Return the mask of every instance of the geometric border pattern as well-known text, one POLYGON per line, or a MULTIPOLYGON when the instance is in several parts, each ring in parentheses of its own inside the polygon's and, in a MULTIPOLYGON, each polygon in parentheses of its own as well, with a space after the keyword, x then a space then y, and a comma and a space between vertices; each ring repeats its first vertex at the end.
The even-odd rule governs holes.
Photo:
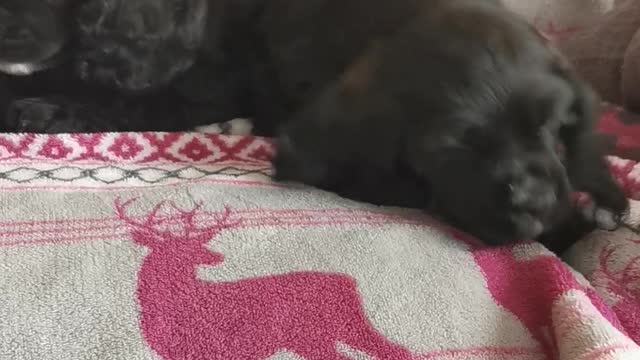
POLYGON ((94 162, 124 164, 176 163, 199 164, 213 164, 234 162, 258 164, 267 164, 273 156, 273 144, 270 139, 247 136, 235 136, 215 134, 187 133, 142 133, 67 134, 53 135, 29 134, 0 134, 0 163, 36 160, 65 162, 94 162))

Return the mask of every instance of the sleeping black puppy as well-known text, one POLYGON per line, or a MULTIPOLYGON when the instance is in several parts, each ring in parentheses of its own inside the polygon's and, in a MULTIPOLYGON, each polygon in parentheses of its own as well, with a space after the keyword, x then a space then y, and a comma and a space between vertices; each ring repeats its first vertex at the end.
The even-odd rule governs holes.
POLYGON ((246 93, 247 75, 225 65, 225 58, 215 62, 199 58, 204 15, 208 1, 150 1, 142 0, 120 1, 82 0, 11 0, 8 5, 0 4, 14 21, 8 31, 0 31, 0 47, 10 45, 12 51, 0 53, 0 72, 33 76, 6 76, 5 85, 13 95, 7 106, 0 109, 4 131, 53 132, 124 131, 157 130, 178 131, 246 115, 251 107, 246 93), (12 40, 9 35, 27 31, 29 36, 12 40), (57 49, 39 53, 33 49, 57 49), (44 37, 39 33, 51 33, 44 37))
POLYGON ((282 107, 300 100, 301 84, 311 92, 282 131, 275 160, 276 176, 280 180, 297 181, 340 193, 345 196, 386 205, 416 206, 429 209, 489 244, 499 244, 528 239, 547 239, 554 250, 561 251, 576 239, 554 239, 555 232, 564 235, 582 225, 570 200, 570 192, 577 191, 587 192, 613 221, 627 211, 628 201, 608 172, 602 154, 596 146, 592 129, 594 97, 589 88, 576 77, 562 60, 528 24, 493 1, 469 1, 393 2, 394 8, 383 12, 365 13, 362 22, 351 21, 359 15, 357 1, 342 1, 340 7, 307 8, 285 0, 274 0, 289 9, 286 22, 282 22, 281 8, 270 15, 271 51, 283 92, 291 100, 282 107), (383 24, 391 18, 396 27, 383 35, 353 31, 354 27, 367 30, 366 24, 383 24), (336 80, 319 87, 308 86, 309 73, 336 80), (321 33, 327 28, 330 34, 343 34, 332 38, 321 33))

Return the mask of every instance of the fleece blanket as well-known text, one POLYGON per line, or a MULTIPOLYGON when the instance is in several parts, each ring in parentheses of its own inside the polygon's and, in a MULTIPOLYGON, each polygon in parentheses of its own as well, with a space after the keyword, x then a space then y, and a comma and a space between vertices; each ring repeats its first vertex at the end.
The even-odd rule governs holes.
MULTIPOLYGON (((538 359, 584 360, 640 359, 640 237, 630 230, 595 233, 568 253, 568 265, 534 242, 488 249, 470 237, 416 211, 374 207, 301 186, 273 184, 270 179, 271 142, 261 138, 197 134, 127 133, 113 134, 40 136, 0 134, 0 360, 124 359, 139 360, 253 359, 257 360, 406 359, 476 360, 499 359, 531 360, 538 359)), ((640 197, 640 166, 632 161, 612 159, 613 168, 631 195, 640 197)), ((640 221, 640 205, 635 203, 631 221, 640 221)))

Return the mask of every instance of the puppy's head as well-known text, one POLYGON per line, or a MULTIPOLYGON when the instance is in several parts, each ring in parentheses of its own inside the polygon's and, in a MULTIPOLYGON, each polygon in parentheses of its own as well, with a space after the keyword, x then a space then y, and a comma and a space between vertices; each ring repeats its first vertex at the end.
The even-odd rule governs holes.
POLYGON ((452 122, 451 126, 432 133, 427 132, 410 140, 414 145, 408 152, 411 169, 433 189, 435 209, 460 226, 478 236, 486 242, 500 244, 512 241, 534 239, 564 221, 571 211, 570 195, 574 188, 569 171, 572 151, 580 151, 574 148, 574 140, 590 131, 582 112, 590 100, 574 90, 569 82, 551 74, 541 73, 530 77, 515 75, 515 84, 503 95, 492 95, 479 101, 480 108, 472 105, 470 112, 452 109, 447 121, 452 122))
POLYGON ((431 196, 431 207, 448 220, 491 244, 533 239, 553 228, 570 213, 571 176, 566 169, 580 167, 571 163, 585 143, 579 140, 590 134, 593 114, 593 96, 589 89, 572 75, 566 65, 539 35, 525 22, 494 3, 459 0, 441 4, 420 15, 391 37, 381 41, 348 69, 334 86, 302 111, 284 133, 287 146, 278 166, 293 180, 300 174, 313 174, 314 183, 323 183, 316 178, 332 174, 317 163, 318 153, 331 161, 367 162, 380 169, 407 168, 431 196), (310 163, 298 155, 307 153, 316 158, 310 163), (287 159, 294 159, 296 167, 290 167, 287 159), (323 171, 309 172, 308 165, 323 171))
POLYGON ((73 0, 5 0, 0 3, 0 71, 14 75, 29 75, 36 71, 55 65, 61 59, 63 50, 69 38, 67 23, 68 18, 66 10, 73 0))
POLYGON ((193 64, 204 34, 208 0, 87 0, 78 8, 77 15, 78 43, 77 70, 81 78, 124 90, 134 92, 147 91, 164 85, 186 70, 193 64))
MULTIPOLYGON (((572 164, 580 146, 589 146, 582 139, 591 136, 595 96, 588 87, 572 75, 566 63, 532 27, 498 6, 453 5, 433 17, 429 26, 417 28, 445 34, 441 40, 430 42, 434 48, 423 53, 425 62, 430 57, 440 58, 427 73, 432 81, 416 87, 424 96, 422 100, 437 106, 407 102, 410 116, 420 118, 419 130, 409 135, 407 152, 411 169, 431 187, 435 209, 458 225, 480 237, 485 242, 499 244, 512 241, 533 239, 551 230, 571 214, 571 193, 574 189, 570 169, 580 168, 581 164, 572 164)), ((601 162, 595 156, 588 161, 601 162)))

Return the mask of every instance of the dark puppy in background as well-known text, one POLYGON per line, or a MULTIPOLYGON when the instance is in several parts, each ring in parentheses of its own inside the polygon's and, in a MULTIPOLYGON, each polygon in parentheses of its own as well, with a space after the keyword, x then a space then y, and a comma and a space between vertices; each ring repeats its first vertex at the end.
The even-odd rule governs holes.
MULTIPOLYGON (((87 81, 101 84, 121 92, 137 95, 155 92, 169 86, 178 99, 186 100, 189 118, 185 123, 192 127, 242 117, 255 117, 256 101, 262 101, 264 97, 256 95, 257 85, 264 83, 255 79, 257 74, 262 73, 262 59, 258 54, 261 48, 258 44, 259 38, 255 30, 255 22, 265 2, 261 0, 105 0, 86 0, 78 9, 76 73, 87 81)), ((274 126, 259 126, 267 121, 260 121, 257 131, 266 136, 266 129, 274 126)))
POLYGON ((81 0, 8 0, 0 3, 0 13, 3 25, 0 30, 0 72, 4 73, 2 77, 2 99, 0 103, 0 118, 4 131, 65 132, 69 131, 116 130, 135 126, 137 116, 134 111, 118 111, 117 94, 82 81, 74 75, 71 62, 74 51, 74 10, 81 0))
POLYGON ((189 128, 251 115, 253 108, 250 95, 250 73, 247 69, 251 60, 244 31, 248 26, 239 21, 250 22, 251 9, 242 5, 243 1, 172 0, 87 0, 76 10, 77 24, 76 34, 77 42, 74 61, 77 74, 86 81, 101 84, 117 91, 137 96, 169 88, 177 101, 183 102, 186 115, 182 123, 189 128), (210 19, 213 13, 218 14, 225 24, 215 23, 210 19), (222 7, 217 3, 228 4, 222 7), (225 23, 233 20, 234 24, 225 23))
POLYGON ((629 208, 626 197, 611 177, 593 137, 594 97, 589 88, 572 74, 571 70, 529 25, 494 1, 393 1, 393 9, 368 1, 369 13, 354 1, 340 1, 340 6, 306 7, 293 1, 274 0, 289 11, 284 22, 278 8, 267 29, 273 32, 271 51, 284 92, 294 104, 303 88, 312 90, 281 133, 275 164, 278 180, 298 181, 374 203, 427 208, 489 244, 502 244, 519 240, 548 239, 550 247, 559 252, 576 239, 554 239, 554 232, 563 232, 579 223, 569 195, 573 191, 587 192, 612 222, 629 208), (309 86, 307 73, 335 79, 321 87, 309 86), (390 19, 394 27, 382 35, 370 29, 390 19))
MULTIPOLYGON (((3 122, 7 131, 52 132, 121 131, 139 131, 143 130, 170 131, 189 130, 195 127, 246 115, 251 107, 247 94, 247 74, 229 66, 226 58, 200 60, 208 2, 204 0, 155 1, 139 0, 49 0, 53 5, 44 0, 25 0, 23 5, 32 3, 47 7, 56 24, 64 24, 54 37, 35 37, 29 44, 23 41, 14 47, 20 49, 43 48, 57 48, 55 67, 41 60, 34 70, 48 69, 27 77, 10 77, 7 82, 15 100, 9 101, 8 114, 3 122), (67 44, 63 49, 58 43, 67 44)), ((39 31, 45 31, 48 21, 37 20, 47 16, 47 11, 34 11, 34 6, 9 6, 7 13, 17 19, 30 19, 30 21, 16 21, 16 30, 41 23, 43 27, 32 26, 39 31)), ((8 54, 0 54, 0 62, 17 63, 8 54)), ((0 70, 16 75, 16 65, 0 70)), ((0 47, 7 41, 0 40, 0 47)))

